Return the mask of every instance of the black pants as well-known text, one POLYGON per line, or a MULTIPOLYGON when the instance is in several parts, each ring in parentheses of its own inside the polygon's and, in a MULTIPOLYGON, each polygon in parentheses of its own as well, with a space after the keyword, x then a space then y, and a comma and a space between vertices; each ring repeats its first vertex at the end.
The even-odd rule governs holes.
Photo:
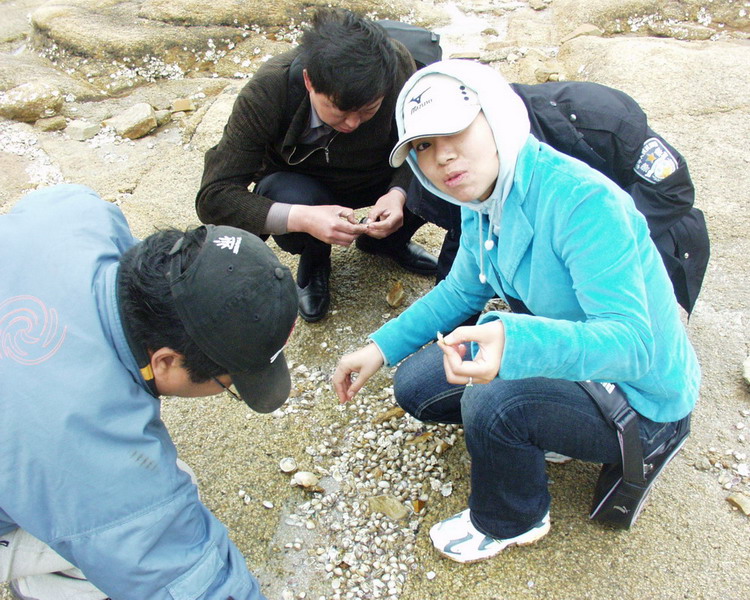
POLYGON ((437 197, 422 186, 415 177, 412 181, 407 196, 406 209, 418 215, 425 220, 447 230, 439 255, 436 278, 436 284, 444 279, 450 270, 458 250, 461 233, 461 215, 459 207, 437 197))
MULTIPOLYGON (((373 197, 377 198, 380 194, 363 194, 360 201, 351 198, 343 199, 338 197, 326 186, 310 176, 289 172, 276 172, 265 177, 256 185, 255 192, 276 202, 311 206, 338 205, 356 209, 371 205, 373 197)), ((324 257, 330 254, 330 245, 306 233, 297 232, 272 236, 279 247, 292 254, 304 254, 310 257, 317 256, 324 257)), ((378 246, 386 249, 402 247, 408 243, 418 228, 426 221, 405 208, 403 226, 396 231, 383 239, 368 239, 368 248, 377 253, 378 246)))

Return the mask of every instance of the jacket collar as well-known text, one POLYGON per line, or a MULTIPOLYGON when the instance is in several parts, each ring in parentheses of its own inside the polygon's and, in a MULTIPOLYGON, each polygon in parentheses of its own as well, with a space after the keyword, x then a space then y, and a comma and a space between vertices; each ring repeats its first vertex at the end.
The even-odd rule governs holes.
POLYGON ((286 154, 291 152, 298 143, 300 138, 309 124, 311 116, 311 104, 309 100, 309 95, 305 87, 303 75, 304 66, 299 53, 292 61, 289 67, 287 83, 287 104, 285 108, 286 112, 293 115, 286 130, 282 146, 282 152, 286 154))
POLYGON ((540 142, 530 135, 519 153, 515 171, 513 185, 504 205, 498 238, 502 241, 502 251, 497 253, 498 268, 504 279, 508 281, 513 281, 517 269, 530 244, 534 234, 533 226, 524 212, 524 205, 531 183, 536 166, 540 142))
POLYGON ((106 324, 109 328, 110 333, 115 349, 120 360, 136 382, 153 396, 158 398, 158 393, 146 348, 135 343, 129 333, 122 312, 122 305, 119 295, 119 263, 114 263, 109 266, 105 275, 105 300, 107 316, 106 324))

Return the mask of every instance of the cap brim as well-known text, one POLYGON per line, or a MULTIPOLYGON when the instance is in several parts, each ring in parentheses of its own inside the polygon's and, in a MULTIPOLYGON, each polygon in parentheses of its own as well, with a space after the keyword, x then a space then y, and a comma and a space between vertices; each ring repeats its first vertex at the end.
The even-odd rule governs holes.
POLYGON ((481 110, 481 106, 477 105, 475 111, 467 112, 461 122, 449 124, 437 124, 431 123, 431 127, 427 130, 419 131, 400 139, 390 153, 389 162, 392 167, 397 168, 401 166, 406 159, 411 149, 411 145, 413 141, 421 138, 432 137, 438 137, 454 135, 461 132, 470 126, 481 110))
POLYGON ((393 149, 389 158, 389 162, 392 167, 397 168, 401 166, 406 159, 411 148, 411 137, 398 143, 393 149))
POLYGON ((230 374, 233 384, 240 396, 250 408, 259 413, 269 413, 282 406, 289 396, 291 388, 291 378, 283 352, 266 368, 259 372, 235 374, 230 374))

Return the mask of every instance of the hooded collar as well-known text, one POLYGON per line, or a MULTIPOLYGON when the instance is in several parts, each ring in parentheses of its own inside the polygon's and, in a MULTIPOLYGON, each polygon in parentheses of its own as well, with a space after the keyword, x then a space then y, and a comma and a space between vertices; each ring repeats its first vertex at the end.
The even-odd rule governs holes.
MULTIPOLYGON (((445 74, 458 80, 477 94, 483 112, 492 130, 499 161, 499 174, 493 191, 485 201, 473 200, 469 202, 461 202, 437 189, 427 178, 418 166, 415 153, 412 149, 407 156, 406 160, 422 185, 434 194, 451 203, 487 216, 493 233, 499 234, 503 206, 512 188, 518 156, 529 137, 530 127, 528 112, 522 100, 513 90, 500 73, 488 66, 465 60, 447 60, 434 63, 418 71, 407 81, 398 97, 396 108, 396 119, 400 137, 404 134, 404 107, 413 88, 421 78, 434 73, 445 74)), ((484 251, 492 249, 485 246, 483 224, 481 216, 478 220, 479 231, 480 281, 486 282, 483 261, 484 251)))

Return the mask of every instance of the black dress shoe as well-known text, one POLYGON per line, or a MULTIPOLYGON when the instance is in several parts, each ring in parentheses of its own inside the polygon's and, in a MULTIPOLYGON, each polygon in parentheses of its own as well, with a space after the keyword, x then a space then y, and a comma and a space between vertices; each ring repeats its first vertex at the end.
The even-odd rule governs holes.
POLYGON ((388 257, 392 259, 400 266, 406 270, 421 275, 434 276, 437 272, 438 259, 418 244, 412 241, 400 247, 385 247, 381 244, 373 243, 369 237, 362 236, 357 239, 356 244, 357 248, 364 252, 388 257))
POLYGON ((303 287, 297 284, 298 298, 298 311, 300 316, 307 322, 315 322, 320 320, 325 317, 328 311, 330 303, 329 282, 331 268, 330 263, 327 261, 322 263, 311 266, 306 274, 307 278, 307 284, 303 287))

